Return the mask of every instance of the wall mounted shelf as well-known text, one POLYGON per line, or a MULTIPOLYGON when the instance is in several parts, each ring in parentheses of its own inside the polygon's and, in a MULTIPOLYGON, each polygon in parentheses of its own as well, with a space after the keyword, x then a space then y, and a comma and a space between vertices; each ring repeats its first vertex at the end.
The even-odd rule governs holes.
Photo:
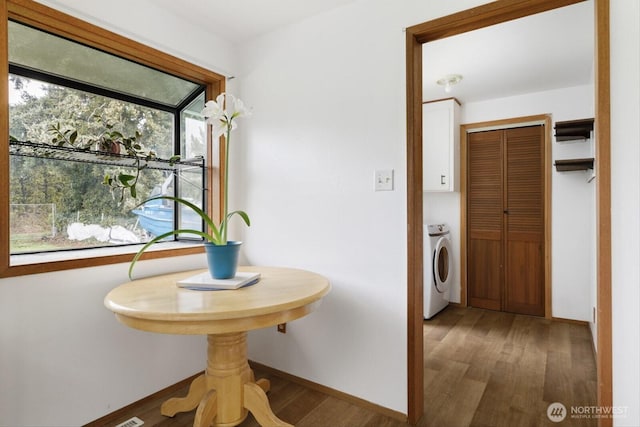
POLYGON ((576 159, 556 160, 555 163, 556 170, 559 172, 573 171, 593 169, 594 167, 594 158, 584 158, 580 159, 576 159))
POLYGON ((594 118, 587 118, 589 119, 584 119, 568 121, 556 122, 555 127, 555 133, 556 141, 566 141, 584 139, 582 140, 590 139, 594 126, 594 118))

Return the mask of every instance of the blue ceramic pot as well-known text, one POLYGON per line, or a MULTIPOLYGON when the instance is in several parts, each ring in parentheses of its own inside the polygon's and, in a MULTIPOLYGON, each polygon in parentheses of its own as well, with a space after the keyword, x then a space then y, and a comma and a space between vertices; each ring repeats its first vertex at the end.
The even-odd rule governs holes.
POLYGON ((227 279, 235 277, 238 263, 240 249, 242 242, 236 241, 228 241, 226 245, 216 245, 210 242, 204 242, 207 257, 208 267, 212 278, 217 279, 227 279))

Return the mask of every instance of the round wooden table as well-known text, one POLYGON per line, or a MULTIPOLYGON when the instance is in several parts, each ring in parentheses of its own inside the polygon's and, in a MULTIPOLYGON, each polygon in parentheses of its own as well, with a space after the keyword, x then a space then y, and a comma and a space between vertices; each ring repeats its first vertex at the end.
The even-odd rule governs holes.
POLYGON ((261 272, 261 277, 258 283, 240 289, 207 291, 185 289, 177 286, 176 282, 204 271, 200 270, 163 275, 132 281, 119 286, 108 293, 104 301, 106 307, 115 313, 117 319, 129 327, 151 332, 174 334, 207 334, 208 343, 206 372, 193 381, 186 397, 172 398, 162 404, 161 414, 172 417, 179 412, 190 411, 197 407, 194 426, 234 426, 242 422, 250 411, 261 426, 291 426, 276 417, 270 407, 266 394, 270 387, 268 380, 255 380, 247 361, 247 331, 277 325, 302 317, 314 310, 330 290, 328 279, 314 273, 296 269, 269 267, 239 267, 240 271, 261 272))

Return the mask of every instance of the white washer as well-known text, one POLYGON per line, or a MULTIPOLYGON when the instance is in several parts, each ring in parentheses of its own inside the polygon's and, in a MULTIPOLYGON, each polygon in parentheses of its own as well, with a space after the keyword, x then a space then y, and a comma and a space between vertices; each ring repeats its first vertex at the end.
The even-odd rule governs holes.
POLYGON ((449 228, 444 224, 435 224, 431 225, 427 225, 424 234, 424 318, 429 319, 442 310, 448 305, 450 298, 450 290, 452 278, 452 254, 450 234, 449 228))

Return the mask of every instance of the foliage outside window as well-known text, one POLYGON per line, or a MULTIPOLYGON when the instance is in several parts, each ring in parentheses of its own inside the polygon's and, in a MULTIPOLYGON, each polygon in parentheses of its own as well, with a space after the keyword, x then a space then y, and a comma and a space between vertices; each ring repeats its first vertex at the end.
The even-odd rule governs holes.
MULTIPOLYGON (((204 87, 176 77, 20 24, 9 22, 10 95, 9 106, 9 134, 18 141, 28 141, 39 144, 71 145, 80 150, 105 151, 105 147, 89 146, 85 142, 97 139, 105 132, 118 132, 124 136, 135 135, 136 142, 160 158, 168 159, 176 155, 186 158, 206 155, 206 139, 203 119, 199 114, 204 105, 204 87)), ((102 185, 103 177, 137 173, 135 168, 99 162, 62 160, 44 155, 36 156, 11 155, 9 176, 10 220, 10 253, 14 254, 140 243, 148 241, 155 233, 142 225, 139 203, 152 195, 165 194, 189 198, 202 207, 203 195, 203 168, 184 168, 178 174, 166 170, 146 169, 140 173, 136 187, 136 198, 120 197, 108 186, 102 185)), ((188 222, 191 218, 171 206, 158 206, 154 209, 174 226, 173 221, 188 222)))

